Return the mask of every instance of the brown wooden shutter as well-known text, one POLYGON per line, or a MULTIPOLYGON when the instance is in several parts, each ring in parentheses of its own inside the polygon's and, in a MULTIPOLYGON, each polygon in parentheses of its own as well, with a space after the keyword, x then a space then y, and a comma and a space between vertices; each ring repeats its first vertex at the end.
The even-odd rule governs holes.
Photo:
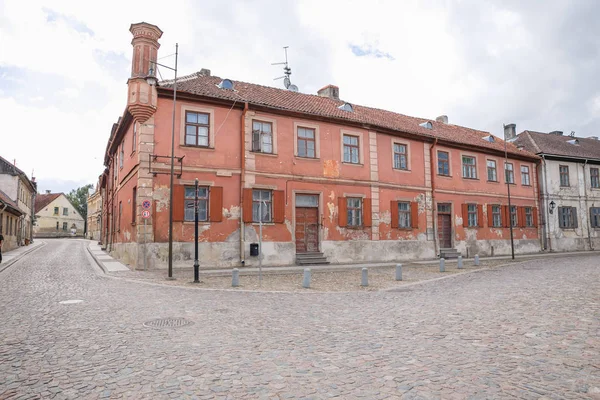
POLYGON ((501 207, 502 217, 502 221, 503 227, 510 227, 510 213, 507 205, 505 205, 501 207))
POLYGON ((399 226, 399 206, 397 201, 391 201, 390 203, 391 223, 391 228, 398 228, 399 226))
POLYGON ((209 220, 212 222, 221 222, 223 213, 222 211, 223 205, 223 187, 210 187, 210 192, 209 207, 210 205, 209 214, 209 220))
POLYGON ((345 197, 339 197, 338 200, 338 225, 341 227, 346 227, 347 225, 347 201, 345 197))
POLYGON ((468 204, 463 204, 461 205, 463 222, 463 227, 468 227, 468 204))
POLYGON ((253 190, 251 189, 243 189, 243 222, 245 223, 249 223, 253 222, 252 209, 252 196, 253 190))
POLYGON ((274 190, 273 193, 273 219, 275 223, 284 223, 285 219, 285 192, 282 190, 274 190))
POLYGON ((526 220, 525 211, 525 207, 522 206, 518 206, 517 208, 518 222, 518 227, 526 227, 526 220))
POLYGON ((533 207, 532 209, 533 221, 533 226, 536 227, 538 226, 538 211, 537 207, 533 207))
POLYGON ((477 211, 478 227, 484 227, 484 223, 483 218, 484 220, 483 213, 483 205, 479 204, 477 206, 477 211))
POLYGON ((493 227, 493 205, 489 204, 487 206, 487 215, 488 227, 493 227))
POLYGON ((178 222, 184 221, 185 211, 185 187, 182 185, 174 185, 173 192, 173 204, 171 205, 173 208, 173 221, 178 222))
POLYGON ((366 227, 371 227, 372 225, 372 199, 370 198, 364 198, 362 204, 363 202, 363 225, 366 227))
POLYGON ((411 214, 411 222, 412 228, 418 228, 418 202, 410 202, 411 214))

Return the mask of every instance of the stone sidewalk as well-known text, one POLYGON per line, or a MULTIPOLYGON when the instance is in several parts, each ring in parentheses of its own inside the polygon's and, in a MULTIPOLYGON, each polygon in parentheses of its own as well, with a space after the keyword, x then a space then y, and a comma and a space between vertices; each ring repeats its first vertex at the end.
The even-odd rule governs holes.
POLYGON ((34 242, 27 246, 21 246, 17 248, 2 254, 2 262, 0 265, 0 273, 15 263, 20 259, 26 255, 47 244, 39 239, 34 241, 34 242))
POLYGON ((96 262, 103 270, 106 273, 122 271, 129 271, 129 268, 120 262, 116 260, 105 251, 101 249, 100 245, 93 241, 89 241, 88 250, 96 262))

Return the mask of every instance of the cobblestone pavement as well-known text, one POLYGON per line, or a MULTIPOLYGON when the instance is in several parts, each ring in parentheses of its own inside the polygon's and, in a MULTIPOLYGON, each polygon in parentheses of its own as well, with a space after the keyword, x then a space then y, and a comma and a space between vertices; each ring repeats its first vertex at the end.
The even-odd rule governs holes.
POLYGON ((474 399, 512 398, 533 399, 593 398, 600 396, 600 256, 587 256, 533 261, 386 292, 322 293, 261 293, 226 291, 209 291, 129 281, 101 276, 91 264, 82 240, 49 240, 46 246, 24 258, 0 274, 0 398, 89 398, 308 399, 337 398, 474 399), (146 321, 168 317, 186 318, 194 324, 176 328, 155 328, 143 326, 146 321), (74 304, 60 304, 66 300, 84 300, 74 304))

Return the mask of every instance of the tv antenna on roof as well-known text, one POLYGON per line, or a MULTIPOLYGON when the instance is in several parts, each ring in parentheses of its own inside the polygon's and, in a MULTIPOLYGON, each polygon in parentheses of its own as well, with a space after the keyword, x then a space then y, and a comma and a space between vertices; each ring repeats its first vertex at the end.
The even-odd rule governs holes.
POLYGON ((288 63, 287 50, 289 46, 284 46, 285 56, 285 62, 272 63, 271 65, 284 65, 284 75, 273 79, 276 80, 283 79, 284 84, 285 88, 291 91, 298 92, 298 88, 297 86, 292 84, 290 78, 290 76, 292 73, 288 63))

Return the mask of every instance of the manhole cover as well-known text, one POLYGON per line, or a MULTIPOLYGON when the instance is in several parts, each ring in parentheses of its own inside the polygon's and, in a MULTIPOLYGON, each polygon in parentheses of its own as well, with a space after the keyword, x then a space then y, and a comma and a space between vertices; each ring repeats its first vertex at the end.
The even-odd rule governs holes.
POLYGON ((164 318, 160 319, 157 319, 145 322, 143 325, 147 327, 168 328, 175 327, 179 327, 193 324, 193 322, 185 319, 186 318, 164 318))
POLYGON ((59 304, 74 304, 81 303, 84 301, 82 300, 75 299, 73 300, 68 300, 60 301, 59 304))

